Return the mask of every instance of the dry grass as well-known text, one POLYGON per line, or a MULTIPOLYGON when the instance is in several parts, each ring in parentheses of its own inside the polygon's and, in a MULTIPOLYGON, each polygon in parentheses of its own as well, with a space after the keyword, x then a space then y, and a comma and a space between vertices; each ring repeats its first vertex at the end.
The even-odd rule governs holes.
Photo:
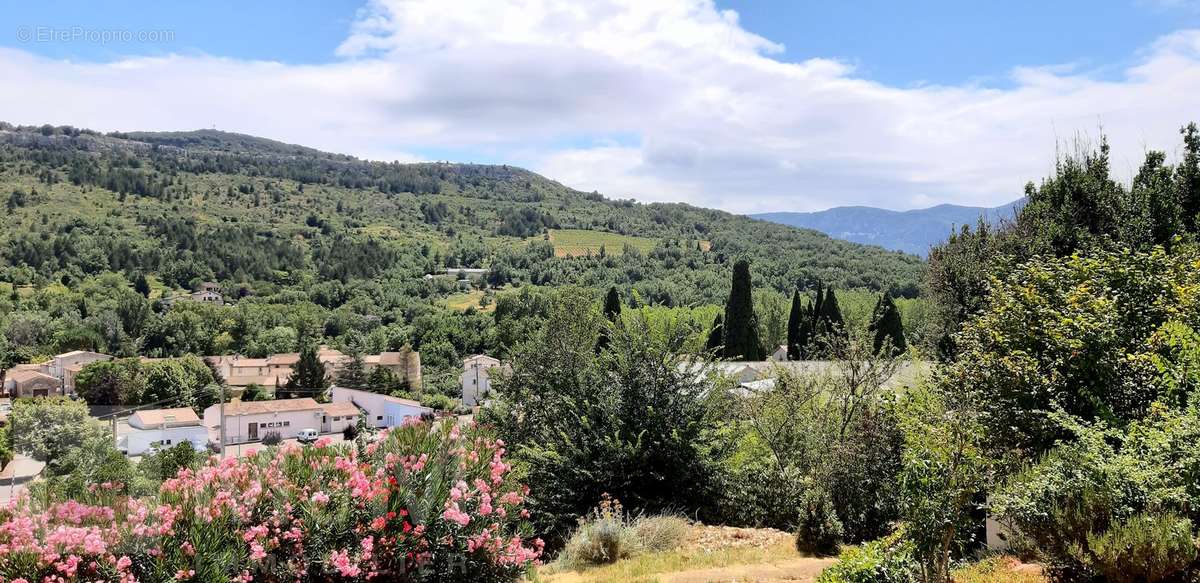
POLYGON ((1046 583, 1050 580, 1044 575, 1040 567, 1032 564, 1022 563, 1013 557, 1005 556, 990 557, 955 570, 952 574, 953 582, 958 583, 1046 583))

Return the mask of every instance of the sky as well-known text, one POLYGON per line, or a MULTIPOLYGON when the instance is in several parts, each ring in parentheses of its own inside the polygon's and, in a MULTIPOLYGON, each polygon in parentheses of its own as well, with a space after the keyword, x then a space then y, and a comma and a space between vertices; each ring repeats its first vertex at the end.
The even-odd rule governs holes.
POLYGON ((66 124, 104 131, 222 129, 379 160, 503 163, 526 167, 578 189, 645 201, 676 201, 746 213, 866 205, 903 210, 943 203, 996 206, 1020 197, 1024 185, 1052 172, 1055 154, 1105 133, 1112 145, 1114 175, 1128 181, 1149 148, 1178 157, 1180 126, 1200 115, 1200 0, 1003 1, 594 0, 281 0, 186 2, 85 0, 8 3, 0 16, 0 120, 21 124, 66 124))

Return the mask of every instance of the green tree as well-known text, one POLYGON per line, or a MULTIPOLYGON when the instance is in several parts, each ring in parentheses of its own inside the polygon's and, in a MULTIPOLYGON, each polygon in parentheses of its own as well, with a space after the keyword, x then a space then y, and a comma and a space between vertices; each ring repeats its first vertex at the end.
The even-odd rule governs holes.
POLYGON ((151 291, 150 285, 144 273, 139 272, 136 277, 134 283, 134 290, 145 298, 149 298, 151 291))
POLYGON ((337 385, 346 388, 362 390, 367 390, 371 385, 361 352, 354 350, 350 356, 350 360, 337 372, 337 385))
POLYGON ((1184 156, 1177 169, 1177 181, 1179 192, 1178 199, 1181 207, 1182 223, 1186 231, 1194 233, 1200 230, 1200 226, 1197 221, 1200 216, 1200 131, 1197 127, 1196 123, 1192 122, 1180 130, 1184 140, 1184 156))
POLYGON ((721 356, 723 353, 723 343, 724 333, 723 318, 722 314, 717 314, 711 327, 708 333, 705 345, 706 350, 716 356, 721 356))
POLYGON ((306 343, 300 351, 298 360, 284 388, 287 398, 295 396, 320 396, 330 385, 330 381, 325 368, 319 359, 316 345, 312 343, 306 343))
POLYGON ((874 309, 868 330, 873 334, 873 347, 876 354, 885 349, 896 352, 903 352, 907 350, 907 345, 904 333, 901 315, 890 293, 885 292, 878 301, 874 309))
POLYGON ((787 328, 787 344, 788 360, 800 360, 801 356, 802 336, 801 338, 802 329, 806 316, 802 297, 798 289, 793 293, 787 328))
POLYGON ((55 471, 61 459, 83 443, 87 438, 105 432, 90 416, 84 402, 58 397, 44 397, 30 399, 20 399, 15 402, 8 421, 14 450, 46 463, 51 472, 55 471))
MULTIPOLYGON (((615 323, 620 316, 622 309, 622 302, 618 291, 615 286, 609 288, 604 300, 603 313, 610 324, 615 323)), ((608 346, 610 333, 608 325, 601 329, 599 339, 597 343, 597 350, 602 350, 608 346)))
POLYGON ((754 311, 750 270, 748 260, 740 259, 734 263, 731 290, 725 309, 723 353, 725 357, 737 360, 759 361, 764 359, 763 348, 759 338, 757 318, 754 311))
POLYGON ((259 384, 253 383, 246 387, 242 394, 241 399, 243 401, 263 401, 272 400, 274 396, 273 392, 259 384))

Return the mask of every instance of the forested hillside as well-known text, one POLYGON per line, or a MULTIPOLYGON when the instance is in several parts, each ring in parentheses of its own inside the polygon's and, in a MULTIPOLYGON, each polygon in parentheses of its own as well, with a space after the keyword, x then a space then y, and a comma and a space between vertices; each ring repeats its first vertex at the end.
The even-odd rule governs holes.
POLYGON ((10 212, 4 217, 4 280, 25 284, 65 275, 76 278, 108 271, 152 274, 169 287, 185 289, 201 279, 243 285, 257 292, 301 282, 348 281, 385 277, 409 279, 445 266, 487 267, 493 283, 632 285, 649 301, 671 305, 718 301, 731 256, 747 256, 757 264, 758 284, 785 290, 822 281, 841 287, 895 290, 899 295, 914 296, 922 265, 917 258, 837 241, 811 231, 793 229, 681 204, 639 204, 572 190, 536 174, 514 167, 438 163, 412 164, 366 162, 254 137, 211 131, 103 135, 67 127, 16 128, 0 125, 0 184, 10 212), (595 258, 555 258, 551 245, 537 243, 549 228, 578 229, 650 238, 658 242, 649 252, 611 253, 595 258))
MULTIPOLYGON (((510 314, 529 314, 532 295, 513 292, 573 285, 598 295, 615 285, 630 303, 680 308, 724 304, 734 257, 752 261, 758 300, 782 310, 791 291, 824 285, 914 297, 924 265, 919 258, 834 240, 817 233, 680 204, 637 204, 573 190, 531 172, 513 167, 434 163, 412 164, 367 162, 254 137, 217 132, 103 134, 66 127, 16 127, 0 123, 0 196, 8 210, 0 220, 0 311, 6 363, 30 362, 67 350, 86 349, 122 356, 170 356, 236 353, 254 357, 298 350, 302 343, 321 342, 370 354, 410 346, 421 352, 430 386, 453 390, 461 357, 481 352, 500 354, 521 337, 503 321, 510 314), (164 301, 194 291, 201 282, 217 282, 227 305, 164 301), (456 281, 456 276, 426 277, 459 266, 484 269, 482 280, 456 281)), ((779 318, 764 317, 765 338, 774 343, 783 332, 779 318)))

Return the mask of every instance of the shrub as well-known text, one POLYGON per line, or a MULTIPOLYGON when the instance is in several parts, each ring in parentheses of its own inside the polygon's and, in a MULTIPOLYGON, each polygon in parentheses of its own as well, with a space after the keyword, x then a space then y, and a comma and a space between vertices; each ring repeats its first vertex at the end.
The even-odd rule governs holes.
POLYGON ((454 409, 456 405, 456 401, 449 396, 438 394, 428 394, 421 397, 420 401, 423 406, 431 408, 438 411, 450 411, 454 409))
POLYGON ((921 580, 921 569, 915 557, 913 544, 905 539, 902 532, 899 531, 882 539, 870 542, 858 547, 847 547, 839 556, 838 562, 821 573, 817 583, 915 583, 921 580))
POLYGON ((659 552, 671 550, 677 548, 683 544, 691 527, 688 520, 679 516, 671 515, 663 515, 650 517, 641 516, 633 521, 633 528, 639 549, 649 552, 659 552))
POLYGON ((1092 563, 1096 571, 1103 575, 1106 581, 1114 583, 1132 583, 1136 581, 1159 581, 1184 570, 1196 559, 1197 552, 1192 536, 1192 524, 1190 520, 1169 514, 1158 515, 1143 513, 1135 516, 1112 527, 1100 534, 1091 534, 1087 537, 1092 563))
POLYGON ((578 527, 568 540, 560 558, 562 564, 568 568, 577 569, 588 566, 611 563, 631 555, 637 546, 637 534, 630 524, 619 501, 605 495, 598 507, 594 509, 588 517, 581 518, 578 527))
POLYGON ((354 425, 347 425, 343 431, 343 439, 346 441, 354 441, 359 433, 358 428, 354 425))
POLYGON ((829 495, 824 489, 814 487, 805 492, 799 511, 796 538, 796 547, 800 552, 818 555, 826 555, 835 553, 842 537, 842 524, 838 519, 829 495))
POLYGON ((790 531, 796 528, 796 510, 801 506, 804 494, 808 488, 804 473, 799 469, 791 466, 780 469, 772 462, 764 459, 752 461, 723 475, 724 482, 720 499, 717 518, 720 522, 740 526, 767 527, 790 531))
POLYGON ((458 580, 500 583, 515 581, 541 556, 541 541, 527 542, 529 527, 524 503, 528 491, 512 477, 503 444, 477 429, 453 425, 411 424, 392 430, 359 453, 356 448, 322 439, 310 448, 289 444, 237 458, 211 459, 198 469, 184 469, 163 484, 154 498, 129 498, 122 483, 108 482, 91 489, 91 503, 22 498, 0 515, 0 579, 40 580, 228 581, 232 579, 354 581, 398 579, 415 582, 458 580))
POLYGON ((278 445, 282 442, 282 438, 280 433, 275 431, 271 431, 265 433, 262 438, 262 444, 266 446, 274 446, 278 445))

